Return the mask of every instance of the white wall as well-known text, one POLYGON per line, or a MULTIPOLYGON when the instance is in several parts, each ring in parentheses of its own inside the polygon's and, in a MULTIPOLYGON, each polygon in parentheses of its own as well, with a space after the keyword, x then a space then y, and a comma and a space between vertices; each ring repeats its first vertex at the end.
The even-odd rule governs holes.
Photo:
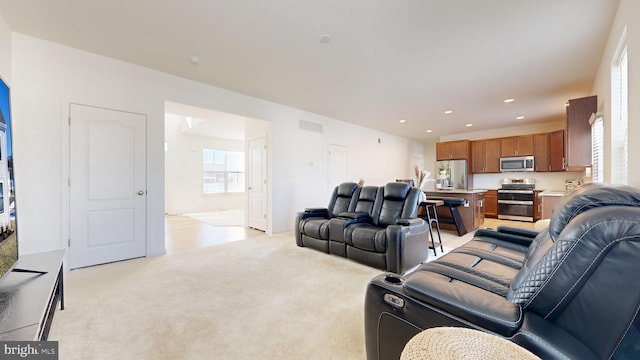
POLYGON ((628 113, 629 155, 628 184, 640 188, 640 158, 634 155, 640 154, 640 142, 636 141, 636 137, 640 132, 640 82, 640 27, 638 19, 640 19, 640 2, 636 0, 621 0, 610 32, 605 51, 604 51, 594 85, 593 92, 598 95, 598 110, 604 112, 605 130, 605 166, 604 170, 605 182, 611 181, 611 104, 611 66, 614 54, 617 48, 625 26, 627 30, 626 38, 627 44, 629 86, 628 93, 628 113))
POLYGON ((165 152, 165 212, 169 214, 179 214, 184 213, 245 208, 245 193, 217 194, 203 194, 203 148, 239 151, 245 152, 245 141, 241 140, 225 139, 186 133, 180 130, 180 124, 183 120, 183 116, 171 114, 165 114, 165 140, 168 144, 168 148, 165 152))
POLYGON ((11 69, 12 71, 11 60, 12 49, 11 42, 11 32, 9 27, 1 13, 0 14, 0 75, 10 87, 11 83, 11 69))
POLYGON ((147 114, 148 242, 148 255, 164 254, 164 102, 170 101, 268 121, 272 124, 268 134, 271 191, 269 195, 270 209, 267 232, 280 232, 292 229, 295 213, 306 207, 326 204, 328 200, 327 181, 327 149, 329 143, 348 146, 349 176, 353 179, 365 178, 368 184, 382 184, 400 177, 410 177, 409 163, 412 141, 303 111, 173 76, 17 33, 12 33, 13 92, 15 125, 16 176, 20 189, 20 222, 21 252, 28 253, 65 247, 68 234, 68 190, 65 183, 68 170, 68 109, 70 101, 147 114), (324 133, 320 134, 298 129, 299 119, 323 124, 324 133))

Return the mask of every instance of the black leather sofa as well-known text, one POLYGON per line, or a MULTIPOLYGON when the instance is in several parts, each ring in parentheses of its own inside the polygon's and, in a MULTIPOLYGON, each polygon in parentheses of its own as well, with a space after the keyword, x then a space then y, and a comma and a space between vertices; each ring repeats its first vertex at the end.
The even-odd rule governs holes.
POLYGON ((428 226, 426 222, 417 216, 418 201, 421 190, 405 183, 389 183, 380 187, 359 187, 352 192, 351 199, 347 201, 347 185, 343 184, 338 186, 330 202, 331 211, 326 209, 307 209, 296 216, 294 228, 297 246, 309 247, 332 254, 345 257, 364 264, 399 274, 404 273, 425 261, 428 256, 428 244, 427 240, 428 226), (337 213, 334 205, 339 201, 334 201, 335 194, 344 196, 340 202, 344 205, 348 203, 347 210, 337 213))
POLYGON ((351 212, 355 210, 355 204, 361 190, 360 186, 356 183, 349 182, 338 185, 333 191, 327 208, 308 208, 296 216, 295 227, 296 242, 298 246, 309 247, 329 254, 329 220, 336 217, 345 212, 351 212))
POLYGON ((582 186, 563 196, 555 208, 548 229, 539 232, 503 227, 493 230, 479 229, 470 242, 433 261, 424 264, 404 276, 388 273, 377 276, 368 285, 365 301, 365 330, 367 359, 398 359, 404 346, 410 338, 424 329, 442 326, 455 326, 477 329, 513 341, 544 359, 583 359, 640 358, 640 191, 627 186, 597 185, 590 184, 582 186))

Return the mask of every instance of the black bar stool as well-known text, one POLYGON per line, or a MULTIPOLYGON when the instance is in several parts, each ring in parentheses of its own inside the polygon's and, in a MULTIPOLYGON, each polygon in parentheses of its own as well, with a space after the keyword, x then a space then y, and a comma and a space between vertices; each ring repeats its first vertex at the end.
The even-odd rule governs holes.
POLYGON ((436 207, 444 205, 444 201, 440 200, 426 200, 422 202, 421 201, 420 206, 424 207, 425 211, 425 215, 421 216, 421 217, 428 222, 429 227, 428 227, 434 253, 437 257, 436 246, 434 235, 432 229, 432 224, 435 223, 441 251, 444 252, 441 236, 436 207))

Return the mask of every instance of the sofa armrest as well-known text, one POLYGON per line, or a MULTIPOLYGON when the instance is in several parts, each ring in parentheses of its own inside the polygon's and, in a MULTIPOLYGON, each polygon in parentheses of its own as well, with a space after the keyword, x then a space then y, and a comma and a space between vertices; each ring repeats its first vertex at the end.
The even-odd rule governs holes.
POLYGON ((339 217, 357 220, 359 220, 359 222, 365 221, 369 221, 370 217, 370 215, 366 212, 343 212, 339 214, 339 217))
POLYGON ((304 212, 302 212, 298 213, 301 219, 312 217, 316 217, 329 218, 329 212, 327 208, 305 208, 304 212))
POLYGON ((344 234, 345 230, 349 225, 361 223, 368 223, 371 219, 368 213, 353 213, 343 212, 345 213, 340 213, 338 217, 330 219, 329 224, 329 239, 332 241, 345 242, 344 234))
POLYGON ((404 219, 397 219, 396 222, 397 225, 406 226, 418 225, 422 223, 424 220, 420 218, 406 218, 404 219))
POLYGON ((502 225, 497 227, 497 231, 501 233, 516 235, 526 237, 534 238, 538 235, 539 231, 528 229, 521 228, 510 226, 509 226, 502 225))
POLYGON ((474 233, 474 237, 484 236, 493 238, 507 242, 528 247, 531 243, 535 237, 524 236, 501 232, 495 230, 489 229, 479 229, 474 233))
MULTIPOLYGON (((430 264, 424 265, 406 277, 403 286, 406 293, 410 296, 452 315, 456 318, 467 321, 506 337, 512 336, 519 328, 523 320, 522 310, 520 306, 505 299, 504 297, 468 283, 452 274, 440 274, 437 265, 432 268, 425 267, 430 264)), ((463 277, 467 274, 458 274, 463 277)))
POLYGON ((386 227, 387 248, 386 251, 386 270, 392 272, 399 274, 404 274, 415 268, 426 260, 429 252, 428 243, 428 223, 419 217, 414 219, 408 219, 408 225, 390 225, 386 227))

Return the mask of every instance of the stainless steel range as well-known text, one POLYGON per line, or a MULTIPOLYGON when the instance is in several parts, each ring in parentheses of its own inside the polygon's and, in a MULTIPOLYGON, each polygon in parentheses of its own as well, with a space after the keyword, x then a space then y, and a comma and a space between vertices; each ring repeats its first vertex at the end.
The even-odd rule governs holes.
POLYGON ((503 179, 501 182, 501 187, 498 191, 498 219, 526 221, 533 222, 534 203, 534 197, 535 179, 529 179, 517 178, 515 179, 503 179))

